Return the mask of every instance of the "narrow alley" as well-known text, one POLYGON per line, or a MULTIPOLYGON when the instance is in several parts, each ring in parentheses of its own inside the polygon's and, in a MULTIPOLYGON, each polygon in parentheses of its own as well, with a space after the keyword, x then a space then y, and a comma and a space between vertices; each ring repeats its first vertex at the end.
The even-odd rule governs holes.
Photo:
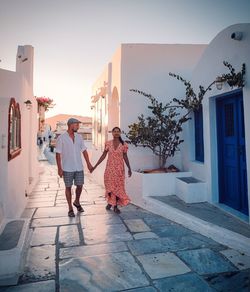
POLYGON ((142 209, 132 204, 123 208, 119 215, 105 209, 104 189, 93 181, 88 173, 85 177, 85 186, 81 201, 85 212, 77 215, 74 219, 67 216, 67 205, 65 197, 63 181, 57 175, 56 166, 50 164, 46 161, 40 161, 41 172, 39 184, 29 198, 27 206, 22 217, 31 219, 29 229, 29 240, 22 274, 19 278, 18 284, 14 286, 2 286, 0 291, 130 291, 143 291, 147 292, 160 291, 249 291, 250 285, 250 257, 229 248, 169 220, 142 209))

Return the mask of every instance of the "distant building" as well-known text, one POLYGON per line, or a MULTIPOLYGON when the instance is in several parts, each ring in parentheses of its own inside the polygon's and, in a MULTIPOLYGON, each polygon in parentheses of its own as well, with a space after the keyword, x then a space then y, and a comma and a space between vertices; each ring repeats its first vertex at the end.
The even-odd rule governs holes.
POLYGON ((67 122, 69 118, 73 117, 81 121, 80 127, 79 128, 78 133, 81 134, 85 141, 92 141, 92 119, 91 117, 87 117, 75 115, 73 115, 60 114, 46 119, 45 123, 46 123, 48 130, 46 135, 49 135, 50 131, 53 133, 53 138, 57 138, 59 135, 67 130, 67 122))

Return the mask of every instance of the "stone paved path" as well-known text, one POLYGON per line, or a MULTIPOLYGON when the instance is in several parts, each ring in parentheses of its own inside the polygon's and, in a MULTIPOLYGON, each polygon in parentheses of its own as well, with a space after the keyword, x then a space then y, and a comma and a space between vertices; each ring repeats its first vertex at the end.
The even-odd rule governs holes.
POLYGON ((1 287, 0 291, 68 291, 143 291, 147 292, 160 291, 250 291, 250 258, 240 253, 164 218, 137 207, 132 204, 122 209, 122 213, 118 215, 105 209, 104 191, 102 187, 93 182, 90 176, 86 174, 85 183, 85 189, 82 195, 82 203, 85 213, 77 214, 75 218, 68 218, 63 181, 57 177, 56 168, 46 162, 41 162, 44 166, 45 171, 40 177, 40 181, 35 190, 29 198, 28 204, 23 216, 31 218, 29 246, 25 263, 24 273, 20 278, 17 286, 7 287, 1 287))

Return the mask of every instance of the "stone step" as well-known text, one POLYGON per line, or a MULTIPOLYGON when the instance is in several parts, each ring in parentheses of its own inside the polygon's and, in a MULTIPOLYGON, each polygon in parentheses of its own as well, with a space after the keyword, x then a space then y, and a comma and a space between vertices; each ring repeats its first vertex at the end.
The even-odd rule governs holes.
MULTIPOLYGON (((172 204, 171 197, 177 197, 175 196, 168 196, 164 197, 160 196, 158 197, 146 197, 141 203, 137 205, 147 210, 171 220, 212 239, 220 243, 235 249, 244 254, 250 255, 250 226, 246 223, 217 208, 218 210, 212 210, 211 213, 212 218, 209 220, 203 216, 203 206, 191 212, 182 208, 176 204, 176 198, 172 204), (225 222, 230 220, 231 227, 225 222), (230 228, 234 226, 237 228, 230 228), (222 222, 224 217, 224 223, 222 222)), ((193 209, 192 205, 198 205, 196 204, 186 204, 184 201, 183 203, 187 209, 193 209)), ((199 204, 208 204, 207 202, 199 204)), ((210 208, 216 208, 211 205, 210 208)))
POLYGON ((0 228, 0 286, 11 285, 17 284, 19 277, 22 273, 24 265, 24 261, 26 257, 27 248, 27 244, 29 239, 29 227, 30 219, 9 219, 3 221, 0 228))
POLYGON ((207 201, 207 184, 204 182, 193 177, 177 177, 176 180, 176 187, 175 194, 186 203, 194 203, 203 202, 207 201))

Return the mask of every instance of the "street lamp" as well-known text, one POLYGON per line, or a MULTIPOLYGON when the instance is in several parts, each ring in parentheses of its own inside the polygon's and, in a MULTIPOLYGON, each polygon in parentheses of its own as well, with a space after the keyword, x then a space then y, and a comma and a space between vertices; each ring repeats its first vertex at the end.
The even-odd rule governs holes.
POLYGON ((27 109, 30 110, 32 106, 32 102, 29 100, 27 100, 23 103, 25 103, 27 109))

